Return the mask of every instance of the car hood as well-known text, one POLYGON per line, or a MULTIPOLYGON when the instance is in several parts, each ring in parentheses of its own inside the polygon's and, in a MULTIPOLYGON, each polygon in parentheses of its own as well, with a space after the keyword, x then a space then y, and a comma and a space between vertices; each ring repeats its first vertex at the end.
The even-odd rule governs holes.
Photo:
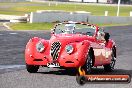
POLYGON ((54 34, 53 36, 52 34, 50 41, 51 43, 54 42, 58 41, 65 44, 76 42, 80 42, 84 40, 87 40, 92 41, 93 39, 93 37, 85 35, 79 34, 54 34))

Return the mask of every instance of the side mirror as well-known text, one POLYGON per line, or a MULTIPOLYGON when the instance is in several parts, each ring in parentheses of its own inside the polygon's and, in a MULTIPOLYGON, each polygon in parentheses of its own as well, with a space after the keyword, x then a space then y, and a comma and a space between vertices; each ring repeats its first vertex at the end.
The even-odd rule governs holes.
POLYGON ((52 34, 54 34, 53 30, 51 33, 52 34))
POLYGON ((51 35, 54 34, 54 29, 51 29, 51 35))
POLYGON ((107 43, 109 41, 110 35, 109 33, 105 32, 105 34, 104 38, 106 41, 107 43))

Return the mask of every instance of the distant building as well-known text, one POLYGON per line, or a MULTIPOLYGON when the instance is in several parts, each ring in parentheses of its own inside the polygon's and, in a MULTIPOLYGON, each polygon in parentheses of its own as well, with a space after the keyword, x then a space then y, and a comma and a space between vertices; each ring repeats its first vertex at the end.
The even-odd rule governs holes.
MULTIPOLYGON (((130 4, 132 1, 132 0, 121 0, 121 3, 124 4, 130 4)), ((118 0, 113 0, 113 3, 118 3, 118 0)))
POLYGON ((107 3, 107 0, 68 0, 70 1, 79 2, 83 2, 96 3, 107 3))
MULTIPOLYGON (((110 4, 114 3, 118 3, 118 0, 55 0, 58 1, 65 1, 78 2, 82 2, 95 3, 110 3, 110 4)), ((132 0, 121 0, 121 3, 124 4, 128 4, 132 3, 132 0)))
POLYGON ((105 3, 112 2, 112 0, 54 0, 57 1, 65 1, 69 2, 67 1, 75 2, 79 2, 92 3, 105 3))
MULTIPOLYGON (((68 1, 73 2, 78 2, 91 3, 106 3, 113 4, 114 2, 114 4, 118 3, 118 0, 30 0, 33 1, 55 1, 66 2, 70 2, 68 1)), ((132 0, 121 0, 121 3, 124 4, 128 4, 132 3, 132 0)), ((4 1, 5 0, 3 0, 3 1, 4 1)))
POLYGON ((22 2, 27 0, 0 0, 0 2, 22 2))

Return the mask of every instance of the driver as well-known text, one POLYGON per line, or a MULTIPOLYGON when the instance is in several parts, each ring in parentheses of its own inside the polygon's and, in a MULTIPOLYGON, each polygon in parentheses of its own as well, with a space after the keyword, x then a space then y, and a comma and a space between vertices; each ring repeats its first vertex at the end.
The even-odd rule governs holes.
POLYGON ((74 32, 75 28, 75 24, 66 24, 65 27, 66 28, 64 33, 69 34, 75 33, 74 32))
POLYGON ((105 40, 104 37, 105 33, 100 31, 97 33, 97 35, 99 40, 105 40))

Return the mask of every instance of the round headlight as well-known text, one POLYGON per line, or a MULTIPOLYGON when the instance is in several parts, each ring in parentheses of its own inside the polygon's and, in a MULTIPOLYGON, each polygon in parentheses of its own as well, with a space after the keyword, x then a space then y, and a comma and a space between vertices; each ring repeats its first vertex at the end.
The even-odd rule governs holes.
POLYGON ((67 45, 65 49, 68 54, 71 54, 73 51, 73 46, 71 45, 67 45))
POLYGON ((38 42, 36 45, 36 49, 38 52, 42 52, 44 49, 45 48, 42 42, 38 42))

